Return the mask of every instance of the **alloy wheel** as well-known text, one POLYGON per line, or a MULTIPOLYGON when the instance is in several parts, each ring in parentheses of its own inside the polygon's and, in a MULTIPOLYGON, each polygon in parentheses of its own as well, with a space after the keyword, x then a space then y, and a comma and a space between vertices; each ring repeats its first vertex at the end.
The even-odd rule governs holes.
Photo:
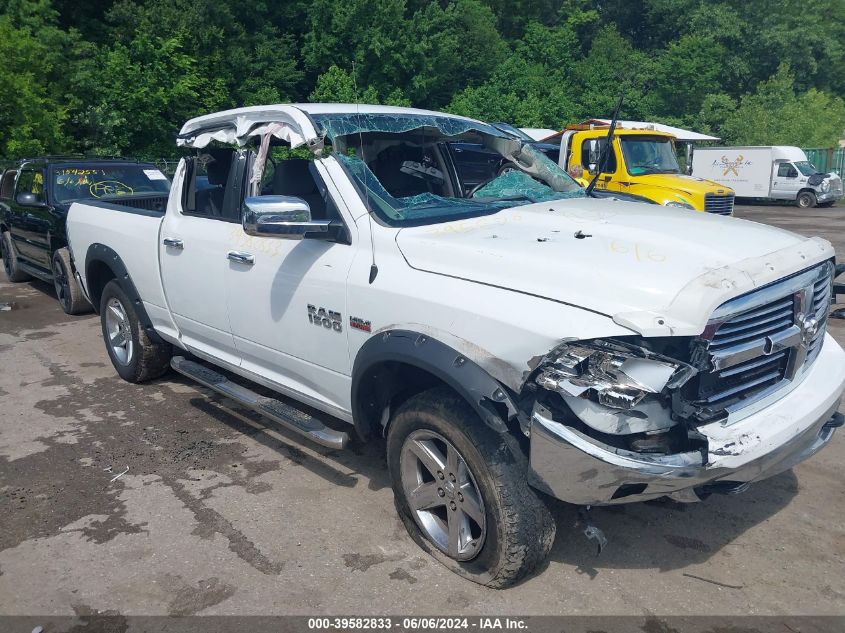
POLYGON ((400 456, 401 481, 403 490, 416 523, 431 542, 450 557, 460 561, 466 561, 475 557, 482 549, 486 535, 485 509, 480 491, 466 461, 456 448, 444 437, 426 428, 412 432, 405 440, 400 456))
POLYGON ((54 285, 57 297, 62 306, 67 307, 70 300, 70 290, 69 279, 61 262, 57 260, 54 260, 53 265, 53 273, 54 285))
POLYGON ((108 302, 105 314, 105 322, 109 345, 116 360, 123 365, 129 365, 133 359, 134 347, 130 323, 125 308, 117 298, 113 297, 108 302))
POLYGON ((0 246, 0 250, 2 250, 2 256, 4 268, 6 273, 7 277, 11 277, 12 273, 12 265, 11 254, 5 244, 3 242, 0 246))

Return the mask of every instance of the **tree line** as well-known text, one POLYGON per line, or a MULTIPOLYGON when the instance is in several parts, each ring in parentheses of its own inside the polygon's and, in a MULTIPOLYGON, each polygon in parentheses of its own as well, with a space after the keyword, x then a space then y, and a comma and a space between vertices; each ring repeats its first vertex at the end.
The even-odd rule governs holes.
POLYGON ((622 118, 659 121, 718 135, 728 143, 833 147, 845 129, 845 0, 283 0, 0 0, 0 157, 66 152, 152 156, 173 155, 175 134, 186 119, 207 112, 247 105, 304 101, 374 102, 430 108, 523 126, 554 128, 610 113, 619 94, 626 95, 622 118))

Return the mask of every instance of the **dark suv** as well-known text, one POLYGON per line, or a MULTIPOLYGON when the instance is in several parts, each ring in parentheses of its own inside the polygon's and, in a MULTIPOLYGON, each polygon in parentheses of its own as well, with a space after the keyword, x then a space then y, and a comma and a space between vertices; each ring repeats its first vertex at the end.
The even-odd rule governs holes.
POLYGON ((170 185, 169 180, 154 164, 125 159, 65 157, 42 157, 21 160, 16 166, 6 170, 0 180, 0 248, 7 277, 14 282, 24 281, 34 277, 53 283, 61 306, 67 314, 78 314, 91 309, 76 281, 67 248, 65 224, 70 204, 75 201, 96 199, 107 204, 130 205, 160 212, 164 212, 170 185))

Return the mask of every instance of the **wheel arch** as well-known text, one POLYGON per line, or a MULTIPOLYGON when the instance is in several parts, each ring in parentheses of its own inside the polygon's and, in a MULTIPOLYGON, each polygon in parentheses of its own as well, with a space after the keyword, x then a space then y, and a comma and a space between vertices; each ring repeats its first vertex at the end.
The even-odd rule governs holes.
POLYGON ((109 281, 116 280, 124 291, 131 299, 141 324, 153 343, 165 343, 153 327, 139 294, 122 259, 112 248, 102 244, 94 243, 89 246, 85 260, 85 291, 96 313, 100 312, 100 302, 104 288, 109 281))
POLYGON ((518 410, 510 390, 465 354, 427 334, 401 329, 378 332, 363 345, 356 356, 352 370, 351 399, 354 426, 359 436, 365 440, 386 425, 385 412, 389 413, 406 399, 438 384, 446 385, 469 403, 485 424, 498 433, 509 432, 508 422, 517 416, 518 410))

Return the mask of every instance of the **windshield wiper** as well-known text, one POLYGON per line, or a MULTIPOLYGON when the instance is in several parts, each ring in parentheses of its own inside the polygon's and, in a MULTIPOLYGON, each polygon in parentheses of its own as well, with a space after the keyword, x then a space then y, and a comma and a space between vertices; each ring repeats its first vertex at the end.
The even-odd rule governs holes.
POLYGON ((613 137, 617 123, 619 113, 623 102, 624 94, 619 97, 618 102, 614 111, 606 140, 601 152, 594 177, 588 185, 585 191, 586 197, 591 197, 594 188, 598 178, 605 168, 609 155, 612 150, 612 143, 613 137))
POLYGON ((635 174, 632 171, 632 175, 666 174, 676 174, 681 172, 675 168, 663 168, 651 167, 639 166, 635 166, 630 168, 632 170, 637 170, 635 174))

